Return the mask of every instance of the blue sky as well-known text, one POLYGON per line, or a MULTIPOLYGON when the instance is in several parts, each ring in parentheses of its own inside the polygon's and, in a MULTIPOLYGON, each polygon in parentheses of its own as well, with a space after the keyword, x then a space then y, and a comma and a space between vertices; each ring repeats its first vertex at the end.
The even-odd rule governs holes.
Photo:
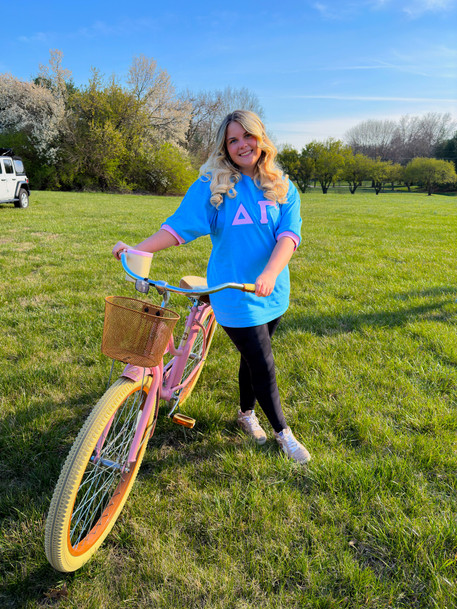
POLYGON ((277 144, 289 143, 299 148, 311 140, 342 136, 348 128, 366 119, 396 119, 405 114, 418 115, 428 112, 451 112, 457 120, 457 0, 337 0, 258 2, 233 0, 229 2, 176 0, 172 2, 100 0, 69 2, 23 0, 19 3, 2 3, 0 72, 9 72, 21 79, 29 79, 37 73, 39 64, 48 62, 50 49, 60 49, 64 55, 64 67, 71 70, 76 84, 87 84, 92 66, 108 76, 114 73, 122 79, 126 75, 133 56, 142 54, 155 59, 160 67, 168 72, 177 90, 189 88, 194 91, 220 89, 226 86, 245 87, 256 93, 265 111, 265 121, 277 144))

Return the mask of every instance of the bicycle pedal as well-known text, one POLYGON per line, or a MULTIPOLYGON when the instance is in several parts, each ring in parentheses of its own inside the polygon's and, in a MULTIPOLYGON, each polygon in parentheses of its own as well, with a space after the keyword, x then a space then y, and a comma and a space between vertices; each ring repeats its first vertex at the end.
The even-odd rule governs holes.
POLYGON ((184 415, 180 413, 177 413, 173 415, 172 421, 175 423, 191 429, 195 426, 196 420, 188 416, 184 415))

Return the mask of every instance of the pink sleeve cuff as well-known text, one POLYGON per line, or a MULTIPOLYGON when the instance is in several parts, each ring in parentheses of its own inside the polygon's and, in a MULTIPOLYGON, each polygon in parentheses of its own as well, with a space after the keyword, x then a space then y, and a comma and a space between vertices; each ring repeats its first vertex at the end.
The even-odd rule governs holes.
POLYGON ((171 234, 176 238, 178 242, 176 245, 180 245, 186 242, 184 240, 173 228, 166 224, 162 224, 164 225, 161 225, 161 229, 165 230, 171 234))
POLYGON ((287 237, 291 239, 294 243, 295 247, 294 246, 294 251, 296 250, 300 242, 300 238, 294 233, 290 231, 285 231, 278 235, 277 240, 278 241, 283 237, 287 237))

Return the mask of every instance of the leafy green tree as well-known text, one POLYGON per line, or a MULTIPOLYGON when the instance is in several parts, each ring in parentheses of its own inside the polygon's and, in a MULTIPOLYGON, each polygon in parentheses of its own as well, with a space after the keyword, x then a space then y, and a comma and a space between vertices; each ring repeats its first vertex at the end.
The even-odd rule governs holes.
POLYGON ((438 185, 449 184, 455 184, 457 181, 457 175, 453 162, 422 157, 418 157, 409 162, 405 169, 405 176, 413 183, 417 183, 426 188, 429 197, 438 185))
POLYGON ((188 156, 184 150, 167 141, 168 137, 176 139, 179 128, 177 116, 180 108, 176 105, 167 106, 168 82, 165 74, 154 75, 154 65, 149 65, 144 57, 134 63, 134 69, 130 75, 130 88, 122 87, 114 77, 105 83, 99 73, 94 71, 88 86, 77 90, 71 97, 71 136, 67 143, 66 158, 71 161, 62 171, 69 182, 80 188, 95 188, 105 190, 127 190, 138 189, 163 194, 167 192, 182 192, 195 176, 195 172, 191 170, 188 156), (173 116, 176 120, 173 127, 173 116))
POLYGON ((320 142, 314 141, 306 145, 302 152, 306 157, 312 161, 314 165, 313 174, 314 178, 318 180, 321 186, 323 194, 326 194, 330 185, 338 180, 342 176, 347 158, 351 155, 351 150, 343 142, 330 138, 324 142, 320 142))
POLYGON ((373 183, 376 195, 383 189, 384 185, 390 181, 392 174, 392 169, 393 165, 391 161, 381 161, 378 157, 372 164, 370 173, 370 177, 373 181, 373 183))
POLYGON ((278 162, 284 171, 288 174, 290 179, 295 182, 302 193, 305 193, 312 178, 314 170, 314 160, 310 157, 304 148, 301 153, 289 146, 285 146, 278 155, 278 162))
POLYGON ((179 195, 184 194, 192 183, 198 177, 198 171, 193 169, 188 155, 185 151, 174 145, 169 142, 164 142, 158 148, 151 150, 149 154, 142 155, 139 165, 142 169, 139 173, 139 188, 156 193, 160 195, 169 194, 179 195))
POLYGON ((70 97, 69 130, 70 134, 66 142, 63 158, 60 168, 63 176, 63 187, 93 188, 105 190, 126 188, 125 176, 128 172, 129 158, 141 133, 138 128, 141 122, 141 112, 132 95, 124 90, 113 78, 106 85, 95 70, 88 86, 78 90, 70 97))
POLYGON ((345 161, 344 167, 340 178, 348 182, 350 191, 353 195, 357 188, 361 185, 364 180, 369 178, 373 161, 365 155, 358 153, 359 154, 348 155, 345 161))
POLYGON ((290 179, 296 182, 296 178, 300 162, 299 154, 297 150, 290 146, 286 145, 279 151, 276 158, 278 163, 284 172, 288 174, 290 179))
POLYGON ((404 167, 399 163, 392 163, 392 164, 389 170, 388 181, 391 185, 391 190, 394 191, 395 184, 399 184, 404 181, 404 167))
POLYGON ((296 180, 297 184, 301 191, 301 192, 305 193, 314 175, 315 169, 315 161, 313 157, 309 154, 305 147, 301 152, 299 156, 299 165, 297 173, 296 180))

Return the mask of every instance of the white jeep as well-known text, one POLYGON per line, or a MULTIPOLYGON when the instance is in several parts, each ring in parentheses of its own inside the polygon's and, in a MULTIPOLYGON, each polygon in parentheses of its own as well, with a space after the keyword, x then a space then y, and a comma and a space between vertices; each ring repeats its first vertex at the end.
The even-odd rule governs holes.
POLYGON ((21 159, 14 155, 13 151, 9 149, 0 148, 0 203, 14 203, 15 207, 22 208, 27 208, 29 204, 30 189, 29 185, 29 181, 26 175, 24 165, 21 159))

